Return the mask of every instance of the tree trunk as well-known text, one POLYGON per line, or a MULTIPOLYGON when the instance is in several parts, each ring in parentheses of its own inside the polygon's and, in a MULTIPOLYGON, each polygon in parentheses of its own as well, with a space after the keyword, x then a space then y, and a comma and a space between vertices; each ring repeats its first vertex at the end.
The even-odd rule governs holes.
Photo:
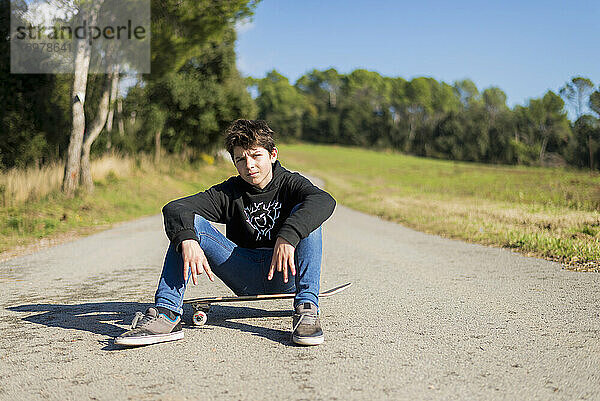
POLYGON ((541 149, 540 150, 539 159, 540 165, 543 165, 543 162, 545 154, 545 150, 547 146, 548 138, 548 136, 544 136, 542 143, 541 149))
POLYGON ((410 153, 413 147, 413 142, 415 137, 414 118, 411 114, 409 117, 409 134, 406 142, 404 151, 407 153, 410 153))
POLYGON ((123 107, 122 100, 120 97, 117 101, 118 124, 118 128, 120 136, 124 138, 124 133, 123 112, 123 107))
POLYGON ((108 135, 106 148, 109 149, 112 147, 111 136, 113 125, 114 115, 114 111, 116 104, 116 100, 118 95, 119 73, 120 66, 118 64, 114 66, 114 72, 112 76, 111 85, 111 89, 108 115, 106 125, 107 133, 108 135))
POLYGON ((114 111, 117 97, 118 93, 119 73, 119 65, 115 65, 115 73, 112 77, 110 98, 108 116, 107 120, 106 125, 107 132, 111 132, 113 127, 114 111))
POLYGON ((108 134, 108 136, 106 144, 106 150, 108 151, 112 148, 112 144, 111 137, 110 133, 106 133, 108 134))
MULTIPOLYGON (((76 53, 74 63, 74 77, 72 95, 72 126, 63 180, 63 191, 67 197, 73 197, 75 190, 79 184, 80 162, 83 140, 85 129, 85 119, 84 106, 91 51, 91 46, 87 39, 77 39, 76 45, 76 53)), ((92 7, 88 13, 81 10, 78 20, 81 22, 86 19, 89 26, 96 25, 99 9, 103 1, 98 0, 92 7)))
POLYGON ((156 130, 155 135, 155 152, 154 161, 156 165, 158 165, 160 161, 161 151, 161 144, 160 146, 161 140, 161 130, 156 130))
POLYGON ((97 114, 88 131, 83 144, 83 148, 81 158, 81 184, 87 192, 93 192, 93 182, 91 174, 90 151, 93 143, 102 131, 107 119, 111 84, 114 72, 114 71, 106 77, 100 102, 97 114))
POLYGON ((63 181, 63 190, 67 197, 72 197, 79 181, 79 175, 81 151, 85 127, 84 105, 90 57, 90 46, 86 40, 77 40, 77 52, 75 58, 75 62, 74 81, 72 93, 72 126, 63 181))

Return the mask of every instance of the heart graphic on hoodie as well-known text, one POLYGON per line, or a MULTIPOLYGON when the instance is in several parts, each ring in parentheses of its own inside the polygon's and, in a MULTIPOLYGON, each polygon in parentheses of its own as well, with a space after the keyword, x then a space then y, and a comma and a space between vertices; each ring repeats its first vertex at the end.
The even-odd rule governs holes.
POLYGON ((280 213, 281 205, 278 201, 272 201, 267 204, 263 202, 253 204, 244 208, 246 215, 246 221, 256 230, 257 236, 256 240, 258 241, 264 239, 271 240, 271 232, 280 213))

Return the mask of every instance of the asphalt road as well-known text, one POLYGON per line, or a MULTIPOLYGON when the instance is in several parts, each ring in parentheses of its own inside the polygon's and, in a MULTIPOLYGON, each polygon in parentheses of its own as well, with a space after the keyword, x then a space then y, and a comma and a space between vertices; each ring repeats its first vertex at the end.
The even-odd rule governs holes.
MULTIPOLYGON (((152 301, 167 244, 160 215, 142 219, 94 235, 0 264, 0 399, 100 400, 143 399, 237 399, 344 400, 351 399, 438 400, 475 399, 600 400, 600 274, 567 272, 557 264, 514 254, 510 251, 479 246, 428 235, 338 206, 334 215, 325 225, 322 289, 350 281, 355 285, 340 294, 321 300, 325 344, 308 348, 295 346, 290 342, 291 304, 288 300, 214 306, 206 327, 184 327, 185 340, 132 349, 115 346, 110 339, 125 330, 136 310, 144 310, 152 301)), ((231 294, 222 283, 210 284, 204 276, 201 284, 188 290, 188 297, 231 294)))

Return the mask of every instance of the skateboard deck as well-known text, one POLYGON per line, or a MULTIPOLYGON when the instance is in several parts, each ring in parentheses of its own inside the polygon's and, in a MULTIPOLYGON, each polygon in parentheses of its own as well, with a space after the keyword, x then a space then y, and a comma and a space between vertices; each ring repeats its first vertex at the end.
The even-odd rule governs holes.
MULTIPOLYGON (((183 301, 184 304, 191 304, 194 310, 192 321, 193 325, 202 325, 206 323, 207 319, 207 315, 211 304, 216 303, 244 302, 251 301, 256 301, 276 299, 291 299, 295 297, 295 293, 282 293, 278 294, 269 294, 253 295, 235 296, 213 297, 196 298, 188 299, 183 301)), ((319 297, 327 297, 338 293, 351 286, 350 282, 334 288, 324 291, 319 294, 319 297)))

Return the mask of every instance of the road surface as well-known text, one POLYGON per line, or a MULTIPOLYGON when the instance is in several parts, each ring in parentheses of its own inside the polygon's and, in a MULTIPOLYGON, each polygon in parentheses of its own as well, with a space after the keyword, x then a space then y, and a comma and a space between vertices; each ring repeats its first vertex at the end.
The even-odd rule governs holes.
MULTIPOLYGON (((323 289, 350 281, 355 284, 348 290, 321 301, 325 343, 317 347, 296 347, 290 342, 291 304, 288 300, 214 306, 206 327, 184 327, 185 337, 183 341, 130 349, 115 346, 110 339, 126 329, 136 310, 144 310, 152 301, 167 244, 160 216, 143 218, 94 235, 0 263, 0 399, 100 400, 143 399, 306 400, 392 399, 397 400, 516 399, 549 400, 600 399, 600 274, 567 272, 560 265, 496 249, 428 235, 339 206, 324 227, 323 289)), ((203 275, 200 285, 188 289, 188 297, 231 294, 222 283, 210 284, 203 275)))

